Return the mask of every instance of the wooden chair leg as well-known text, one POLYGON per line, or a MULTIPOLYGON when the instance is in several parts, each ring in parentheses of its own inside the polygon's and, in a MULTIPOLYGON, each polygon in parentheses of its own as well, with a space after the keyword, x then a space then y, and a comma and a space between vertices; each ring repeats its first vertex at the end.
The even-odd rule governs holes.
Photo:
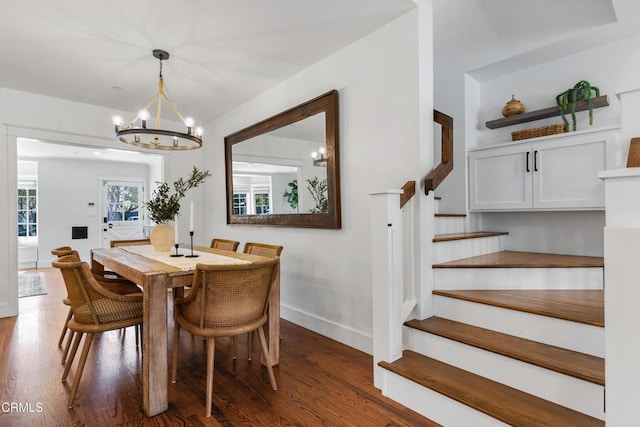
POLYGON ((67 339, 67 341, 63 350, 63 353, 61 361, 62 364, 65 364, 68 356, 71 345, 72 342, 75 335, 75 331, 69 331, 69 335, 67 339))
POLYGON ((83 333, 78 332, 73 335, 75 336, 71 350, 70 356, 67 361, 63 374, 62 379, 63 382, 66 381, 69 372, 79 346, 80 341, 82 337, 83 333))
POLYGON ((75 397, 84 368, 93 338, 93 333, 87 333, 85 339, 81 355, 76 372, 71 392, 68 403, 68 408, 72 408, 75 397))
POLYGON ((213 388, 214 364, 215 343, 215 339, 211 337, 207 339, 207 375, 206 382, 207 380, 206 389, 206 417, 211 417, 211 412, 213 388))
POLYGON ((252 355, 253 341, 253 331, 252 331, 247 334, 248 358, 246 359, 249 361, 253 360, 252 359, 252 355))
POLYGON ((174 328, 174 333, 173 348, 172 357, 171 380, 172 383, 176 383, 177 371, 177 362, 179 345, 180 327, 179 323, 176 322, 174 328))
POLYGON ((265 335, 262 327, 258 328, 258 333, 261 345, 264 358, 266 362, 268 372, 271 384, 273 390, 277 390, 277 386, 273 370, 271 358, 269 353, 265 335))
POLYGON ((232 339, 232 359, 235 361, 237 358, 237 336, 233 336, 232 339))
POLYGON ((73 317, 73 313, 71 308, 69 308, 68 314, 66 319, 64 323, 64 326, 61 333, 58 343, 58 347, 61 347, 65 336, 68 329, 67 325, 69 321, 73 317))

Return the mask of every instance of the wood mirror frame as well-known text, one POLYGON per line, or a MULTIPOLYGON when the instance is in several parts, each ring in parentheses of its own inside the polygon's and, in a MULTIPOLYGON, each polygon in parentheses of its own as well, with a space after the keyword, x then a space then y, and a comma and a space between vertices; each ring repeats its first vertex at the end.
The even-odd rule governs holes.
MULTIPOLYGON (((335 89, 318 97, 273 116, 225 137, 225 164, 227 207, 227 224, 246 224, 314 228, 341 229, 340 185, 339 174, 339 158, 338 93, 335 89), (325 113, 325 137, 327 185, 328 208, 326 213, 286 213, 237 215, 233 213, 233 146, 241 142, 282 128, 321 113, 325 113)), ((313 162, 309 156, 308 161, 313 162)))

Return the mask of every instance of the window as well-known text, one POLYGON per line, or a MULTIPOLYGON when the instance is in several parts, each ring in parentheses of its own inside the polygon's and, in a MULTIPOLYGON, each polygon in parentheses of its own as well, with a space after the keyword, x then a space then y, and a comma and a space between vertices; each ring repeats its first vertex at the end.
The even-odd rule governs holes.
POLYGON ((271 195, 267 192, 254 193, 255 207, 255 214, 266 214, 270 213, 270 209, 269 196, 271 195))
POLYGON ((234 193, 233 198, 233 213, 236 215, 243 215, 247 214, 247 193, 234 193))
POLYGON ((139 215, 138 210, 141 187, 136 185, 125 185, 118 183, 105 182, 107 189, 107 212, 106 214, 108 222, 119 221, 139 221, 139 215))
POLYGON ((18 181, 18 209, 17 213, 18 219, 18 237, 37 237, 38 226, 37 217, 37 181, 18 181))

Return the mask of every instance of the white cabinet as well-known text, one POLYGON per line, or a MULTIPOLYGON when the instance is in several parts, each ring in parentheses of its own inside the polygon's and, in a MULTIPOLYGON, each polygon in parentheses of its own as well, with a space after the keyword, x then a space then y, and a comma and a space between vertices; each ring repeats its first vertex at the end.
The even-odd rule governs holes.
POLYGON ((617 138, 617 130, 609 130, 578 134, 574 133, 541 138, 494 147, 477 149, 469 152, 469 183, 470 209, 478 211, 487 210, 527 210, 538 209, 545 210, 604 209, 604 185, 598 178, 598 173, 608 168, 607 157, 612 157, 611 152, 617 138))

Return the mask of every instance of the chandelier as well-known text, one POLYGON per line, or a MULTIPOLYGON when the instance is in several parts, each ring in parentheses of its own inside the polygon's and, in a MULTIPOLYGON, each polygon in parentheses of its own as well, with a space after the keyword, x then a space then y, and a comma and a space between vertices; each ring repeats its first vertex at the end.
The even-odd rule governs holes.
POLYGON ((311 156, 313 161, 313 165, 315 166, 322 167, 326 167, 327 163, 326 151, 324 147, 321 147, 318 151, 318 152, 315 151, 311 153, 311 156))
POLYGON ((115 127, 116 136, 122 142, 139 147, 164 150, 187 150, 201 148, 203 130, 200 126, 194 129, 194 119, 190 117, 184 117, 176 106, 164 92, 164 84, 162 70, 162 61, 170 58, 169 52, 155 48, 152 55, 159 60, 159 70, 158 93, 145 105, 144 109, 139 110, 137 116, 126 125, 121 116, 114 116, 112 120, 115 127), (186 128, 186 132, 181 132, 160 128, 161 115, 163 102, 169 105, 186 128), (156 110, 155 127, 148 127, 151 116, 149 109, 156 102, 156 110))

